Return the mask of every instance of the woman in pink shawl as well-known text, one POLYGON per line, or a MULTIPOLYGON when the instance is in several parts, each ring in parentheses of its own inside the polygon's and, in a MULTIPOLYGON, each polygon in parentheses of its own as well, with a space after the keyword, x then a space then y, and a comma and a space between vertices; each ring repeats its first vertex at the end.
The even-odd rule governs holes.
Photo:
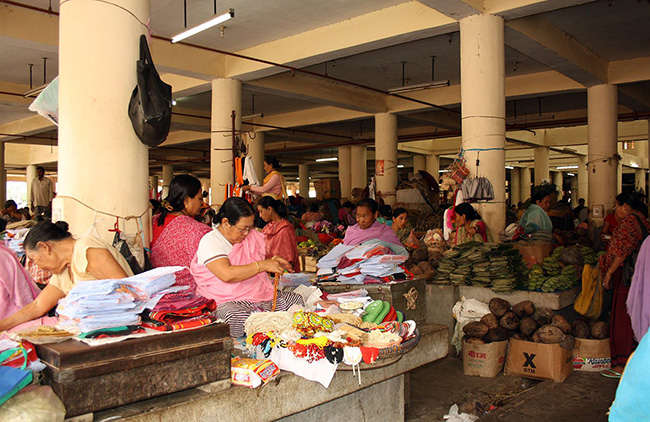
MULTIPOLYGON (((347 228, 344 240, 344 245, 358 245, 370 240, 380 240, 396 246, 399 251, 403 250, 404 254, 408 254, 391 227, 376 221, 378 214, 378 204, 372 199, 366 198, 358 201, 355 212, 357 224, 347 228)), ((398 250, 393 250, 399 255, 398 250)))
POLYGON ((266 257, 269 258, 277 255, 290 263, 294 272, 300 272, 300 265, 297 247, 297 242, 293 225, 286 220, 288 214, 287 207, 280 201, 265 195, 258 202, 257 207, 260 217, 267 222, 262 231, 266 239, 266 257))
POLYGON ((40 291, 25 269, 19 262, 15 254, 9 249, 0 245, 0 319, 4 319, 17 312, 24 307, 34 301, 40 291))
MULTIPOLYGON (((244 337, 244 323, 252 312, 271 311, 274 292, 273 283, 266 272, 280 273, 291 269, 290 262, 277 256, 267 259, 264 235, 255 230, 255 210, 244 198, 232 197, 225 201, 215 219, 215 228, 201 239, 197 252, 191 263, 190 270, 196 282, 198 294, 217 302, 217 316, 229 324, 232 337, 244 337)), ((304 305, 302 298, 299 294, 278 291, 276 311, 286 311, 293 304, 304 305)))
MULTIPOLYGON (((196 221, 194 217, 198 214, 203 202, 201 183, 197 178, 187 175, 180 175, 173 178, 169 187, 169 195, 161 213, 153 217, 153 236, 151 258, 153 267, 174 266, 182 266, 189 267, 192 259, 198 248, 201 238, 211 230, 210 226, 196 221)), ((189 291, 183 292, 182 295, 196 292, 196 284, 188 269, 185 269, 176 273, 176 284, 189 286, 189 291)), ((165 301, 174 300, 174 295, 166 295, 165 301)))

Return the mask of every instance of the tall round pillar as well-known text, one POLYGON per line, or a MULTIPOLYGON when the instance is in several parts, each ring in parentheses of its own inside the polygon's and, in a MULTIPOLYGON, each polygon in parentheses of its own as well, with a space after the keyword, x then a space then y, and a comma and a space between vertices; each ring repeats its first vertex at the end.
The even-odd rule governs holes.
POLYGON ((421 169, 422 170, 426 171, 426 157, 422 155, 414 155, 413 158, 413 171, 414 175, 418 173, 421 169))
MULTIPOLYGON (((553 175, 553 183, 557 186, 557 190, 561 192, 563 191, 563 173, 560 171, 556 171, 553 175)), ((561 196, 560 198, 557 199, 561 199, 561 196)))
POLYGON ((523 167, 520 171, 521 182, 520 187, 520 198, 523 203, 531 197, 531 169, 527 167, 523 167))
MULTIPOLYGON (((396 188, 398 181, 398 172, 397 168, 398 162, 397 133, 397 115, 389 113, 380 113, 375 115, 375 165, 377 166, 379 162, 383 161, 383 173, 376 173, 376 190, 381 192, 384 202, 388 205, 393 205, 396 201, 396 188)), ((376 168, 376 171, 380 169, 376 168)))
POLYGON ((304 198, 309 198, 309 184, 310 186, 309 177, 309 166, 306 164, 299 164, 299 194, 304 198))
MULTIPOLYGON (((211 154, 210 171, 212 195, 212 205, 221 205, 225 200, 225 193, 226 185, 234 183, 234 172, 233 149, 234 145, 232 135, 234 129, 236 136, 240 136, 241 120, 241 81, 228 78, 220 78, 212 81, 211 138, 211 154), (235 117, 233 123, 233 112, 235 117)), ((263 171, 258 177, 264 178, 263 171)))
POLYGON ((505 89, 504 22, 502 17, 486 14, 478 14, 460 20, 460 36, 462 133, 462 146, 471 177, 481 176, 487 178, 493 185, 495 197, 493 201, 480 204, 478 208, 491 233, 495 236, 505 228, 505 89))
POLYGON ((261 184, 266 175, 264 171, 263 165, 265 154, 265 132, 254 132, 246 135, 247 137, 249 150, 248 155, 252 160, 254 168, 260 184, 261 184))
POLYGON ((8 199, 6 194, 7 190, 6 188, 7 180, 5 168, 5 143, 0 141, 0 202, 4 207, 4 202, 8 199))
POLYGON ((88 2, 70 1, 61 3, 59 22, 59 79, 58 196, 53 203, 53 220, 67 220, 73 235, 82 235, 95 222, 97 231, 104 240, 112 241, 113 234, 107 231, 115 224, 115 219, 104 217, 94 211, 100 211, 125 217, 142 215, 142 219, 128 219, 121 227, 128 233, 136 233, 142 226, 146 232, 145 239, 149 238, 148 167, 148 149, 136 136, 127 113, 128 103, 136 83, 136 63, 140 56, 139 47, 140 35, 147 33, 147 29, 141 22, 149 22, 149 2, 137 0, 115 0, 111 2, 88 2))
POLYGON ((521 168, 513 168, 510 172, 511 176, 509 189, 510 193, 510 205, 517 205, 521 200, 522 202, 521 195, 521 168))
POLYGON ((540 147, 534 147, 534 181, 536 186, 541 184, 544 182, 551 182, 549 166, 549 148, 542 146, 540 147))
POLYGON ((589 191, 588 182, 589 177, 587 169, 587 157, 581 155, 578 159, 578 168, 576 173, 577 179, 577 194, 576 205, 577 203, 577 199, 584 198, 586 204, 589 204, 589 191))
POLYGON ((36 172, 36 165, 28 165, 26 168, 26 179, 27 189, 26 194, 27 192, 26 199, 28 208, 31 204, 30 202, 31 188, 33 180, 37 177, 36 172))
POLYGON ((158 188, 159 180, 157 175, 153 175, 149 177, 149 184, 150 192, 152 193, 152 197, 153 199, 157 199, 158 188))
POLYGON ((173 165, 162 165, 162 200, 166 199, 169 193, 169 187, 172 180, 174 176, 174 169, 173 165))
POLYGON ((576 176, 572 176, 574 177, 570 177, 571 200, 571 206, 574 207, 578 204, 579 196, 578 183, 578 177, 576 176))
POLYGON ((623 170, 623 166, 620 160, 617 166, 617 179, 616 190, 617 194, 622 192, 622 188, 623 170))
POLYGON ((436 180, 439 180, 439 173, 440 167, 439 163, 440 163, 438 155, 429 155, 425 157, 426 161, 426 171, 432 175, 436 180))
MULTIPOLYGON (((587 88, 588 100, 588 185, 589 207, 592 211, 596 207, 603 207, 605 212, 613 208, 617 192, 617 175, 618 163, 616 158, 617 152, 617 109, 618 101, 616 85, 604 84, 587 88)), ((602 218, 593 218, 596 224, 601 225, 605 214, 602 218)))
POLYGON ((339 146, 338 149, 338 162, 339 180, 341 188, 341 198, 351 198, 351 168, 352 164, 351 157, 351 148, 348 146, 339 146))
POLYGON ((351 189, 358 188, 364 188, 368 185, 367 166, 367 151, 365 145, 353 145, 351 148, 351 189))

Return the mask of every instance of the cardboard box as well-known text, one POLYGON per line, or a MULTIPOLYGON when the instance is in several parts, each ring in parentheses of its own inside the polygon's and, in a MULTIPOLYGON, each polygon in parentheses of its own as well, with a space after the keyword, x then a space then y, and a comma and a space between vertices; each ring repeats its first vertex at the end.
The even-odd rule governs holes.
POLYGON ((553 244, 528 244, 524 242, 518 242, 514 244, 515 249, 519 250, 528 268, 530 268, 536 264, 542 264, 544 258, 548 257, 551 255, 553 248, 553 244))
POLYGON ((529 378, 549 380, 556 382, 563 382, 573 371, 573 359, 572 352, 564 349, 557 344, 551 344, 537 343, 519 340, 510 338, 509 343, 509 348, 505 371, 506 375, 514 374, 522 377, 529 378))
POLYGON ((506 353, 508 341, 495 342, 487 344, 469 344, 464 341, 462 345, 463 367, 463 373, 467 375, 485 377, 493 377, 500 373, 503 369, 506 357, 506 353))
POLYGON ((573 352, 573 364, 574 370, 578 371, 599 372, 611 368, 611 361, 610 342, 609 338, 600 340, 580 339, 576 337, 573 352))
POLYGON ((314 181, 314 188, 316 192, 316 198, 319 200, 341 198, 341 194, 340 181, 336 178, 327 178, 314 181))

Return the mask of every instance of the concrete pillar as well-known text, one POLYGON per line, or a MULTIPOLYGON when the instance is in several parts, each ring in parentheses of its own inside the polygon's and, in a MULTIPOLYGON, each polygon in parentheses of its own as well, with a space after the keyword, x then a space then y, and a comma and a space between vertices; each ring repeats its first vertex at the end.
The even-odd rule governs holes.
POLYGON ((300 195, 304 198, 309 198, 309 166, 306 164, 299 164, 299 191, 300 195))
POLYGON ((397 115, 389 113, 380 113, 375 115, 375 165, 378 161, 383 160, 383 175, 376 173, 376 183, 377 191, 381 191, 384 202, 388 205, 393 205, 396 200, 396 188, 398 181, 398 171, 397 167, 398 163, 397 134, 397 115))
POLYGON ((510 205, 516 205, 522 200, 521 193, 521 168, 514 168, 510 170, 511 174, 510 183, 509 189, 510 187, 510 205))
POLYGON ((578 201, 581 196, 579 196, 579 179, 577 175, 576 176, 570 177, 571 189, 571 206, 574 207, 578 205, 578 201))
POLYGON ((527 167, 523 167, 520 171, 521 180, 520 189, 521 187, 520 195, 521 201, 524 202, 531 197, 531 169, 527 167))
POLYGON ((139 37, 148 30, 140 22, 149 22, 149 2, 134 0, 114 0, 113 4, 100 2, 65 2, 61 4, 59 22, 59 134, 58 191, 53 206, 53 219, 67 221, 74 236, 82 235, 95 222, 97 231, 104 240, 111 241, 114 235, 106 230, 115 224, 115 219, 107 218, 99 222, 102 216, 94 211, 100 211, 125 217, 142 215, 142 220, 130 219, 122 222, 127 233, 136 233, 142 225, 145 231, 145 240, 149 238, 148 167, 148 148, 137 138, 126 111, 136 80, 135 64, 139 57, 139 37))
MULTIPOLYGON (((617 191, 617 173, 618 163, 615 157, 617 153, 617 106, 618 102, 616 85, 604 84, 587 88, 588 98, 588 178, 589 201, 588 206, 592 211, 595 206, 603 207, 605 212, 613 208, 617 191)), ((597 226, 602 224, 602 218, 594 219, 597 226)))
POLYGON ((351 148, 351 164, 351 189, 358 188, 364 188, 368 185, 367 166, 367 151, 365 145, 353 145, 351 148))
POLYGON ((259 180, 260 186, 263 182, 263 180, 266 175, 264 170, 263 165, 265 154, 265 132, 253 132, 255 133, 245 135, 247 136, 249 150, 248 154, 252 159, 254 168, 257 176, 259 180))
POLYGON ((623 167, 621 162, 619 162, 617 166, 617 171, 616 190, 617 194, 622 192, 622 185, 623 171, 623 167))
POLYGON ((36 165, 28 165, 26 168, 26 175, 27 191, 26 200, 28 204, 28 208, 31 204, 30 203, 30 196, 31 188, 33 180, 37 177, 36 174, 36 165))
POLYGON ((149 177, 149 187, 152 194, 153 199, 157 199, 158 186, 159 182, 158 176, 154 175, 149 177))
POLYGON ((488 178, 493 185, 495 196, 494 200, 488 203, 481 203, 478 208, 494 239, 505 227, 505 90, 504 21, 501 17, 480 13, 460 20, 461 49, 460 53, 461 67, 462 147, 465 151, 465 155, 471 178, 479 175, 488 178), (480 165, 476 165, 477 159, 481 160, 480 165))
POLYGON ((558 200, 563 198, 562 197, 563 185, 563 173, 560 171, 556 171, 553 175, 553 183, 557 186, 557 190, 560 192, 558 200))
POLYGON ((641 188, 642 188, 645 193, 645 170, 643 169, 638 168, 636 169, 635 170, 635 189, 637 190, 641 188))
POLYGON ((576 172, 577 180, 577 192, 576 205, 577 203, 577 199, 584 198, 586 204, 589 204, 589 186, 588 188, 589 177, 587 169, 587 157, 581 155, 578 159, 578 165, 579 167, 576 172))
POLYGON ((536 186, 540 185, 543 182, 550 182, 549 159, 549 148, 543 146, 541 147, 534 147, 534 181, 536 186))
MULTIPOLYGON (((225 199, 225 184, 234 184, 233 140, 231 134, 233 127, 232 115, 234 110, 235 116, 234 128, 238 136, 242 136, 238 132, 241 128, 241 81, 227 78, 220 78, 212 81, 211 138, 211 155, 210 170, 213 205, 221 205, 225 199)), ((264 178, 264 171, 258 177, 264 178)))
MULTIPOLYGON (((422 155, 414 155, 413 158, 413 175, 417 175, 420 170, 426 170, 426 157, 422 155)), ((435 174, 434 177, 438 177, 435 174)))
POLYGON ((162 200, 166 199, 169 193, 169 187, 172 180, 174 176, 174 169, 173 165, 162 165, 162 200))
MULTIPOLYGON (((0 141, 0 203, 4 208, 4 203, 7 199, 6 191, 7 192, 6 186, 7 180, 5 168, 5 143, 0 141)), ((15 199, 14 197, 10 199, 15 199)))
POLYGON ((428 155, 430 156, 426 156, 426 171, 432 175, 436 180, 436 181, 439 180, 440 176, 439 171, 440 170, 439 163, 439 156, 437 155, 428 155))
POLYGON ((351 168, 352 164, 351 157, 351 148, 348 146, 342 146, 338 148, 338 166, 339 174, 338 174, 341 187, 341 194, 342 198, 350 198, 351 196, 350 192, 352 187, 351 182, 351 168))

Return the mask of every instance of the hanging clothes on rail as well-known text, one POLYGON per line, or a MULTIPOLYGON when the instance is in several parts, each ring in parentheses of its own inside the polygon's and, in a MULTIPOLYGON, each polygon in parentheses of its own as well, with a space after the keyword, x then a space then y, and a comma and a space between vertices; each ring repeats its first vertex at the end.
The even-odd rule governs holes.
POLYGON ((494 199, 494 190, 492 184, 487 178, 481 177, 476 177, 478 178, 466 179, 462 182, 460 190, 463 194, 464 201, 471 202, 486 200, 488 201, 494 199))

